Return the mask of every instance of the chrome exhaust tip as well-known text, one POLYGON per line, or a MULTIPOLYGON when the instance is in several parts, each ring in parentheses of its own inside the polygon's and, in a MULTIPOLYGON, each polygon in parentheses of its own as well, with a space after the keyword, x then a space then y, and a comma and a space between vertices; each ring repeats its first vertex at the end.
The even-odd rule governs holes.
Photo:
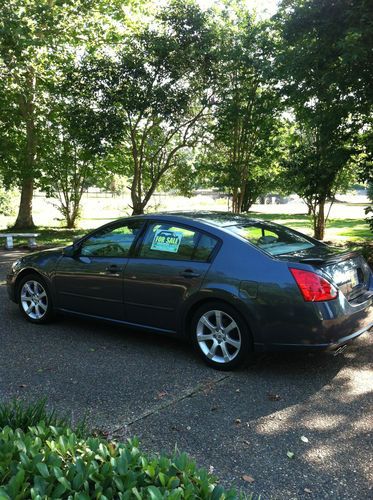
POLYGON ((348 346, 346 345, 348 344, 345 344, 339 347, 333 352, 333 356, 337 356, 344 353, 346 350, 348 346))

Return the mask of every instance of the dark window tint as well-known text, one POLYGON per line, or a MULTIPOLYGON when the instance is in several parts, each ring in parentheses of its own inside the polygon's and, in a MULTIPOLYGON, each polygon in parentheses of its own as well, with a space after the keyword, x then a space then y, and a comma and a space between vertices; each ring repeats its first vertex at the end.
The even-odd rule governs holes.
POLYGON ((204 234, 202 234, 199 240, 198 245, 195 251, 193 256, 193 260, 205 262, 208 261, 218 241, 214 238, 204 234))
POLYGON ((127 257, 130 249, 135 239, 143 224, 140 222, 133 222, 128 224, 119 226, 106 228, 96 233, 83 242, 81 249, 81 255, 92 257, 127 257))

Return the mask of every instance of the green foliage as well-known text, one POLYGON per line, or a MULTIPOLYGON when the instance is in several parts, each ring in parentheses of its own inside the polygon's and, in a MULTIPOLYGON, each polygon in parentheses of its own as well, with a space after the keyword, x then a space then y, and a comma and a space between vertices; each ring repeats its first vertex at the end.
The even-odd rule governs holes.
POLYGON ((32 226, 32 197, 35 179, 41 174, 41 159, 48 143, 47 131, 50 125, 50 83, 59 79, 66 60, 74 58, 74 48, 82 42, 80 38, 88 29, 88 24, 84 17, 93 1, 89 0, 10 0, 0 4, 0 167, 7 185, 16 185, 22 189, 22 193, 18 221, 19 226, 32 226))
POLYGON ((13 189, 9 189, 5 190, 4 188, 0 186, 0 215, 11 216, 15 214, 16 206, 15 207, 15 202, 17 194, 15 190, 13 189))
POLYGON ((175 453, 172 457, 162 456, 154 458, 147 456, 139 450, 137 439, 130 440, 125 444, 119 444, 92 437, 85 439, 79 437, 67 427, 49 426, 42 422, 29 428, 27 432, 6 427, 0 432, 0 497, 4 500, 27 498, 35 499, 60 498, 86 500, 92 498, 154 500, 165 498, 174 499, 236 499, 241 496, 233 491, 224 491, 206 471, 197 468, 195 463, 185 453, 175 453))
MULTIPOLYGON (((54 410, 48 410, 46 407, 46 399, 44 398, 34 403, 28 404, 18 400, 15 400, 8 403, 2 403, 0 406, 0 430, 8 426, 14 429, 18 429, 27 432, 29 427, 38 425, 42 421, 47 427, 51 426, 60 427, 69 425, 68 419, 59 417, 54 410)), ((84 436, 86 431, 84 421, 78 425, 75 431, 79 436, 84 436)))
MULTIPOLYGON (((74 228, 81 214, 80 204, 84 191, 90 186, 98 184, 102 178, 106 177, 107 173, 99 161, 99 147, 90 142, 91 131, 87 129, 81 129, 75 119, 73 112, 75 105, 74 100, 66 99, 63 86, 55 85, 51 94, 50 107, 53 120, 45 134, 48 139, 45 145, 41 162, 43 173, 39 181, 47 196, 55 199, 57 207, 63 216, 67 228, 74 228)), ((70 92, 74 93, 72 89, 70 83, 70 92)))
POLYGON ((271 41, 266 23, 256 22, 254 18, 238 7, 233 11, 230 5, 219 19, 218 48, 216 71, 216 89, 214 99, 213 116, 210 125, 210 136, 200 163, 200 172, 209 178, 209 184, 225 190, 233 194, 233 212, 247 211, 258 196, 267 192, 273 187, 273 182, 277 172, 279 151, 281 143, 281 123, 279 114, 281 109, 279 94, 273 85, 271 62, 271 41))
POLYGON ((178 168, 183 157, 180 153, 184 150, 196 146, 201 137, 200 125, 209 107, 210 57, 212 38, 207 15, 192 1, 174 0, 161 9, 147 22, 123 34, 121 44, 108 55, 108 50, 96 51, 93 55, 89 53, 82 60, 79 68, 68 80, 68 86, 73 78, 77 82, 73 87, 78 89, 76 117, 80 124, 80 130, 89 130, 92 142, 97 145, 106 145, 113 159, 120 159, 116 173, 130 177, 132 205, 134 213, 141 213, 165 174, 178 168))
MULTIPOLYGON (((323 239, 325 226, 325 204, 328 198, 332 197, 345 169, 353 159, 357 160, 357 152, 360 133, 367 120, 369 106, 366 99, 362 102, 359 95, 360 83, 357 78, 355 87, 352 82, 353 72, 350 68, 356 65, 350 56, 351 44, 357 49, 360 43, 364 53, 366 41, 364 37, 356 36, 351 28, 358 26, 355 10, 357 6, 364 11, 363 4, 366 4, 366 13, 369 17, 367 3, 359 0, 352 2, 341 0, 332 3, 327 0, 289 0, 282 3, 278 14, 275 18, 277 33, 276 58, 280 85, 283 96, 289 107, 293 112, 298 123, 298 137, 289 154, 290 177, 294 169, 305 182, 310 181, 309 197, 314 220, 314 230, 316 238, 323 239)), ((364 62, 364 70, 371 71, 364 62)), ((361 11, 363 25, 366 19, 361 11)))

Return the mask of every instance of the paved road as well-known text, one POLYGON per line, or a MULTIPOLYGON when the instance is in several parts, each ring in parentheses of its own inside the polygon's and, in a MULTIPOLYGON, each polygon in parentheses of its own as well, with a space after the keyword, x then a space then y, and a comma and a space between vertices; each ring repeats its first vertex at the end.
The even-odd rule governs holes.
POLYGON ((190 347, 172 339, 93 322, 65 318, 47 326, 30 325, 22 319, 16 306, 7 300, 4 280, 6 269, 17 253, 2 252, 0 259, 0 400, 7 400, 16 397, 31 401, 46 395, 51 405, 76 420, 86 413, 92 426, 105 430, 119 438, 138 435, 144 448, 150 451, 173 450, 175 445, 193 455, 199 464, 213 468, 224 484, 231 485, 262 495, 262 499, 373 499, 372 478, 372 395, 373 387, 372 364, 372 338, 365 334, 344 355, 335 357, 329 354, 306 355, 265 355, 251 368, 233 373, 220 373, 205 367, 195 356, 190 347), (254 483, 244 482, 243 475, 252 476, 254 483), (288 450, 294 453, 294 459, 287 458, 288 450))

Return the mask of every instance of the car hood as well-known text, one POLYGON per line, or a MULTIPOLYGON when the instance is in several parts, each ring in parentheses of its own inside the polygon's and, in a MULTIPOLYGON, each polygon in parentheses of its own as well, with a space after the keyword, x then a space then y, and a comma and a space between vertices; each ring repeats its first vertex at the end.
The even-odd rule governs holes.
POLYGON ((51 248, 33 252, 22 257, 22 261, 24 262, 37 260, 44 257, 58 256, 62 255, 63 249, 66 247, 53 247, 55 248, 51 248))

